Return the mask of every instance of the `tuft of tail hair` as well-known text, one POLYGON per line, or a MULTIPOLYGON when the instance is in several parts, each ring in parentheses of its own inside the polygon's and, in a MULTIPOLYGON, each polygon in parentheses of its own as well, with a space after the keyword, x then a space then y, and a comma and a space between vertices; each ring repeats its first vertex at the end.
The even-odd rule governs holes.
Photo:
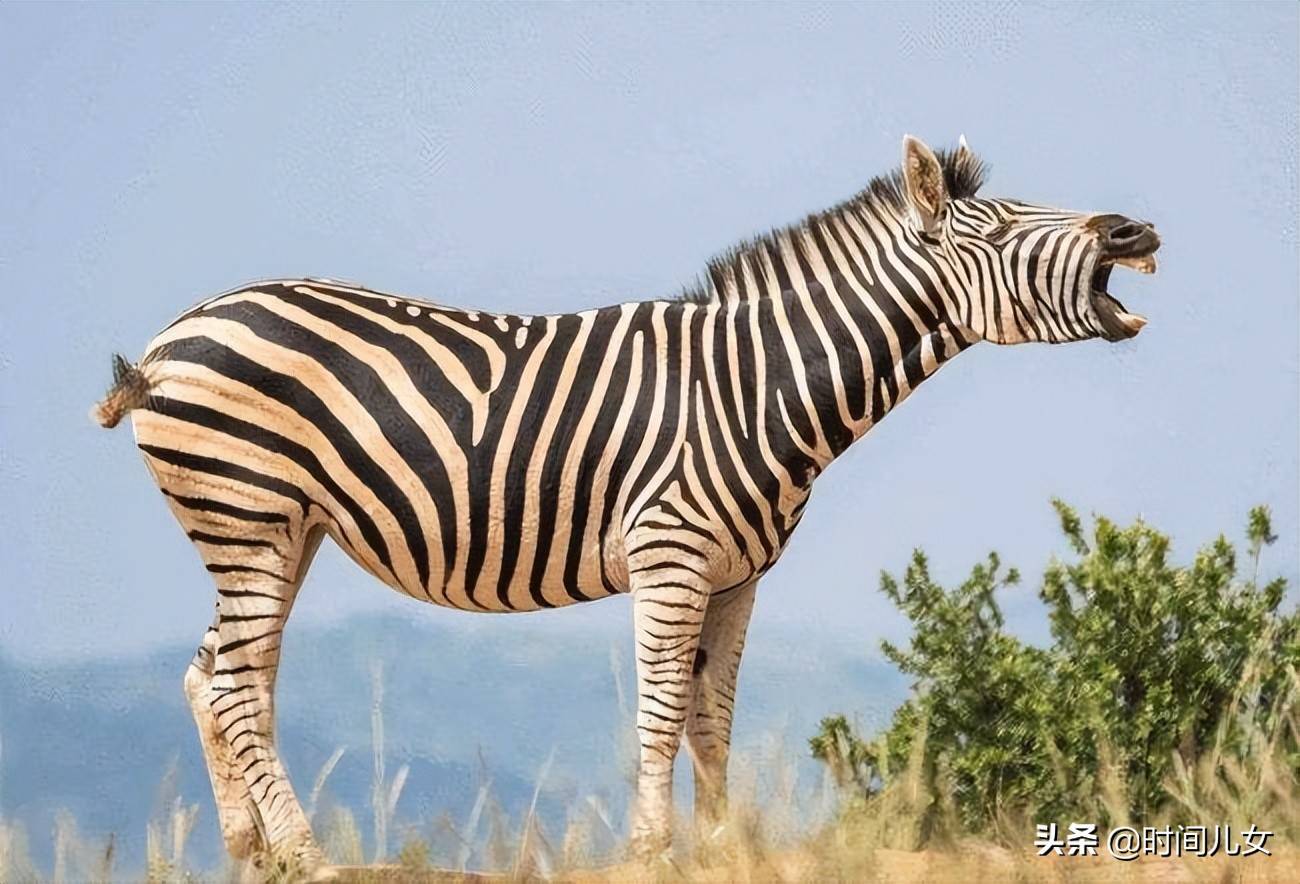
POLYGON ((113 382, 106 395, 90 411, 91 418, 105 428, 114 428, 126 414, 148 402, 150 384, 141 368, 131 363, 119 354, 114 354, 112 360, 113 382))

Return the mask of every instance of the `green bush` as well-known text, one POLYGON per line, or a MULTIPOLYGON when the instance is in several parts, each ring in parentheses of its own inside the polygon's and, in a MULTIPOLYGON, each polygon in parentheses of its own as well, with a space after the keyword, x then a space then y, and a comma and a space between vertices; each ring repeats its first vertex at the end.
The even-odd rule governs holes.
POLYGON ((810 748, 858 802, 874 800, 906 773, 924 797, 914 803, 922 842, 946 833, 985 833, 1034 822, 1085 820, 1109 824, 1181 820, 1204 808, 1192 770, 1208 770, 1214 782, 1231 765, 1233 790, 1256 788, 1243 770, 1270 777, 1269 787, 1294 796, 1297 771, 1296 669, 1300 667, 1300 612, 1281 613, 1286 581, 1257 582, 1260 552, 1274 540, 1265 508, 1252 509, 1247 527, 1249 576, 1240 576, 1237 550, 1222 536, 1201 549, 1188 566, 1170 563, 1170 539, 1142 521, 1124 528, 1098 516, 1088 537, 1077 513, 1059 501, 1054 504, 1074 559, 1048 565, 1038 594, 1047 607, 1053 643, 1047 650, 1033 647, 1005 631, 997 593, 1020 578, 992 555, 953 590, 932 580, 924 553, 916 551, 901 581, 882 574, 882 591, 912 622, 912 638, 905 649, 884 641, 884 655, 915 679, 914 691, 882 733, 864 741, 841 715, 825 719, 810 748))

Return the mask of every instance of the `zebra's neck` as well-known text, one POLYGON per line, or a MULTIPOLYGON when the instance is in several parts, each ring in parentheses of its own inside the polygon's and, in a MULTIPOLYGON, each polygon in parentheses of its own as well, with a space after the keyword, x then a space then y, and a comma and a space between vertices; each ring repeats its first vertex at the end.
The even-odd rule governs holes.
POLYGON ((713 353, 733 371, 734 407, 746 435, 745 414, 753 414, 762 445, 768 445, 770 457, 784 464, 797 485, 810 480, 944 364, 977 340, 957 315, 966 297, 956 276, 917 244, 897 217, 869 205, 850 203, 801 227, 777 233, 730 255, 724 268, 714 268, 716 305, 725 333, 720 343, 714 335, 713 353), (752 347, 752 364, 745 356, 752 347))

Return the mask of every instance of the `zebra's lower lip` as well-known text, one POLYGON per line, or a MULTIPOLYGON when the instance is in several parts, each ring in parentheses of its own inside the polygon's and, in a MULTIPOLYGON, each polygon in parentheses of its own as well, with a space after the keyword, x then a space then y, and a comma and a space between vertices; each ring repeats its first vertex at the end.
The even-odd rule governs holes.
POLYGON ((1120 264, 1146 274, 1154 273, 1156 265, 1154 255, 1148 254, 1101 261, 1094 272, 1091 290, 1091 303, 1103 330, 1103 337, 1110 341, 1124 340, 1136 336, 1148 322, 1144 316, 1127 311, 1123 304, 1106 290, 1113 265, 1120 264))
POLYGON ((1108 340, 1114 341, 1127 339, 1135 336, 1149 321, 1142 315, 1128 312, 1120 301, 1105 291, 1099 291, 1094 289, 1092 293, 1092 304, 1108 340))

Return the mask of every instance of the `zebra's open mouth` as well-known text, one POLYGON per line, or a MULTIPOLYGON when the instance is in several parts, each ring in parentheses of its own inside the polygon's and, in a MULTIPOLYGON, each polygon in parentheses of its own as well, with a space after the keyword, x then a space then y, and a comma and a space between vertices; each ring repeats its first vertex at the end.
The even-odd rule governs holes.
POLYGON ((1104 337, 1111 342, 1134 337, 1149 321, 1142 315, 1128 312, 1122 303, 1107 290, 1112 270, 1115 265, 1125 266, 1144 274, 1154 274, 1157 265, 1153 250, 1145 255, 1114 257, 1104 255, 1100 257, 1093 273, 1091 284, 1091 302, 1104 331, 1104 337))

